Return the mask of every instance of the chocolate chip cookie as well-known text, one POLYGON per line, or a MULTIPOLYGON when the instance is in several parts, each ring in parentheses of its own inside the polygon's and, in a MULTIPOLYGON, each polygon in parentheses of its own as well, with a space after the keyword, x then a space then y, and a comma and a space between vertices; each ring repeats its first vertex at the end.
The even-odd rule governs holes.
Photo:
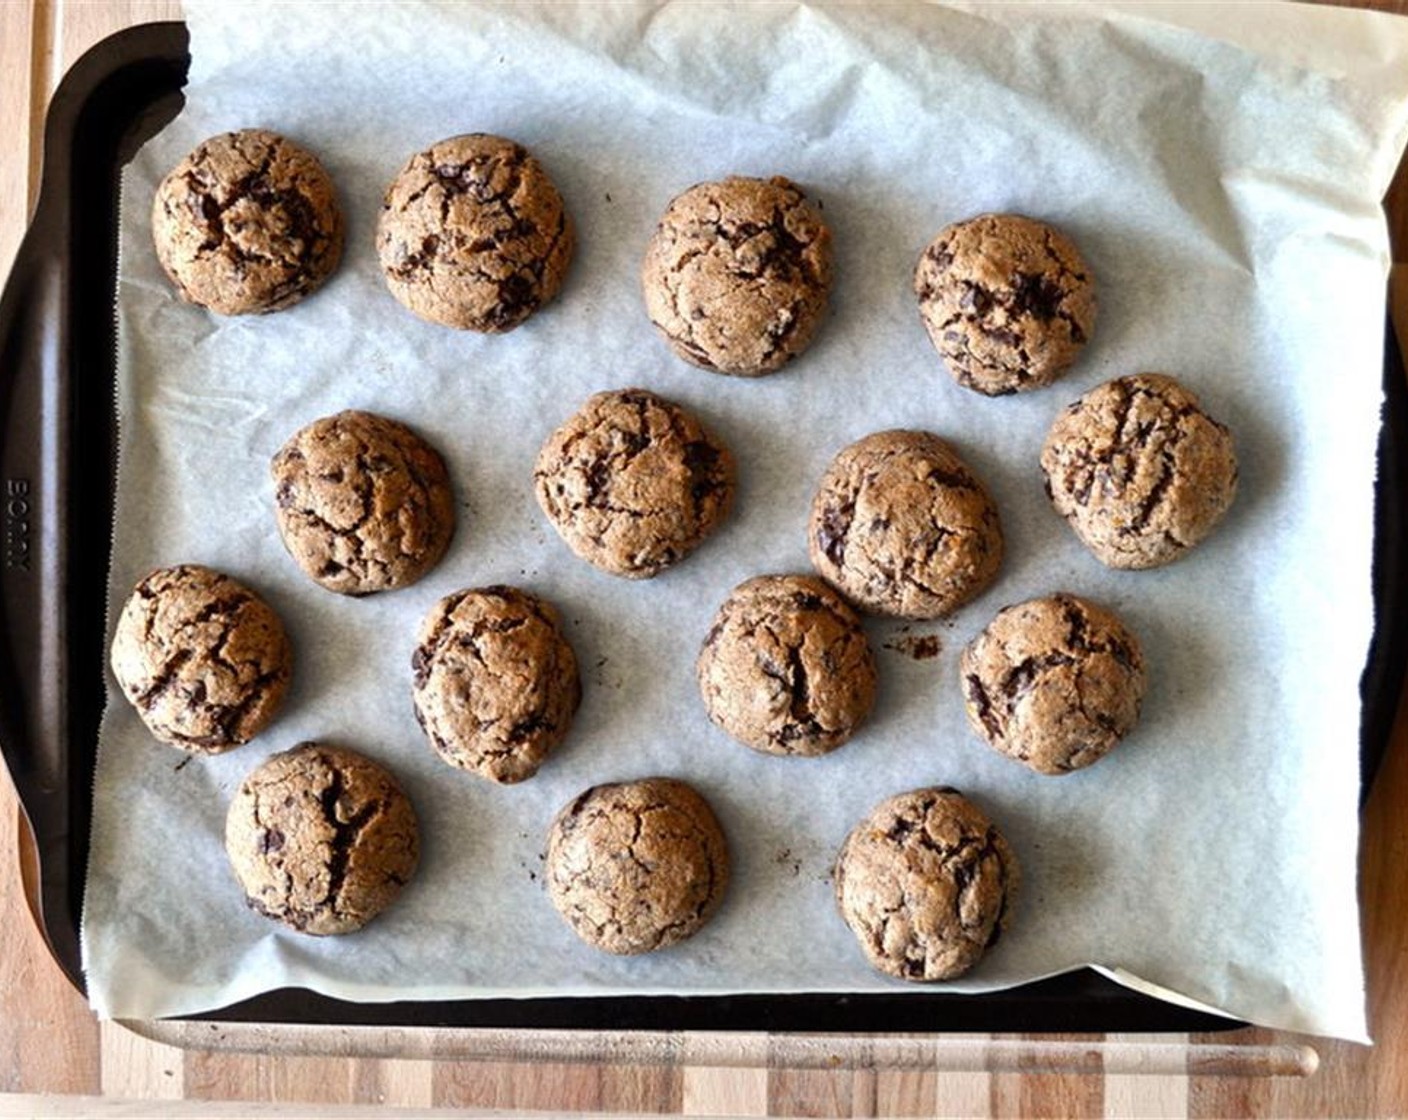
POLYGON ((973 968, 1005 929, 1020 876, 1017 861, 1006 841, 981 810, 949 786, 910 791, 882 802, 850 833, 839 854, 833 876, 839 910, 871 965, 882 973, 915 982, 953 979, 973 968))
POLYGON ((193 753, 216 754, 248 742, 270 722, 283 701, 291 676, 292 650, 279 617, 255 592, 229 576, 200 565, 183 565, 155 570, 139 582, 118 616, 111 651, 111 666, 122 691, 156 739, 193 753))
POLYGON ((1114 613, 1076 596, 1060 593, 1005 607, 964 650, 959 663, 969 724, 991 747, 1042 774, 1060 775, 1092 764, 1109 752, 1137 723, 1146 684, 1145 662, 1137 639, 1114 613))
POLYGON ((1170 563, 1207 538, 1223 519, 1237 494, 1238 468, 1231 432, 1203 410, 1196 395, 1166 374, 1147 373, 1120 378, 1096 387, 1061 412, 1049 430, 1040 459, 1049 498, 1083 543, 1105 565, 1121 569, 1146 569, 1170 563))
POLYGON ((818 572, 865 611, 914 619, 932 619, 946 615, 984 590, 996 576, 1003 556, 1003 538, 997 510, 984 486, 953 450, 938 437, 928 432, 896 430, 868 435, 840 452, 827 470, 812 504, 809 527, 809 555, 818 572))
POLYGON ((410 158, 387 189, 377 229, 376 246, 385 280, 393 295, 408 309, 425 320, 451 327, 495 334, 512 330, 559 293, 574 250, 574 228, 557 188, 535 157, 515 141, 477 132, 440 141, 410 158))
POLYGON ((698 682, 710 719, 742 743, 764 753, 805 756, 824 755, 845 743, 869 714, 876 695, 876 664, 858 615, 824 581, 812 576, 771 575, 752 578, 735 588, 717 612, 696 664, 698 682))
POLYGON ((596 393, 543 444, 535 465, 535 487, 539 505, 572 551, 603 571, 629 578, 651 578, 691 553, 717 528, 731 508, 735 485, 734 460, 728 449, 679 406, 641 388, 596 393))
POLYGON ((274 132, 252 129, 218 135, 197 146, 159 185, 152 209, 153 235, 158 258, 182 299, 224 315, 269 312, 288 307, 320 287, 336 268, 342 252, 344 224, 332 180, 313 154, 274 132))
POLYGON ((298 565, 321 586, 338 593, 356 596, 408 586, 426 574, 442 558, 455 531, 455 503, 446 468, 439 454, 405 425, 372 412, 346 411, 317 420, 297 432, 273 457, 271 470, 276 489, 277 522, 284 544, 298 565))
POLYGON ((418 824, 412 805, 394 776, 378 763, 351 750, 318 743, 305 743, 272 757, 246 777, 233 798, 226 817, 225 845, 229 861, 252 909, 305 934, 329 935, 355 932, 390 905, 414 875, 419 859, 418 824))
POLYGON ((671 200, 649 244, 642 267, 642 286, 648 315, 677 356, 702 368, 743 376, 757 376, 775 371, 806 349, 825 315, 832 278, 831 235, 819 212, 796 185, 779 176, 767 180, 732 176, 721 181, 698 184, 671 200))
POLYGON ((588 789, 560 811, 549 830, 546 858, 547 887, 551 901, 576 934, 588 944, 614 954, 639 954, 663 948, 692 936, 713 916, 724 896, 729 878, 729 858, 724 835, 708 803, 688 784, 672 778, 651 778, 637 781, 600 785, 588 789))
POLYGON ((952 376, 963 386, 991 396, 1035 389, 1049 384, 1073 363, 1093 332, 1096 310, 1093 276, 1072 241, 1050 225, 1015 214, 986 214, 943 228, 922 254, 913 281, 924 326, 952 376))
POLYGON ((513 587, 494 586, 457 592, 441 600, 423 621, 413 657, 415 714, 435 750, 448 763, 502 784, 515 783, 530 778, 567 734, 582 695, 576 658, 561 630, 558 613, 545 600, 513 587))

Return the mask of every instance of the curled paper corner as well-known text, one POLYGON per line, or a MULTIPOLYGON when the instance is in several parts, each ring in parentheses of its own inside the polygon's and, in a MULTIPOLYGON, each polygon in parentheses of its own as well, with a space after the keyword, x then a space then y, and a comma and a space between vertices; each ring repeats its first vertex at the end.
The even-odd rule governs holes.
MULTIPOLYGON (((1234 1020, 1246 1018, 1225 1008, 1195 999, 1175 990, 1147 980, 1124 968, 1091 963, 1088 967, 1114 982, 1152 998, 1194 1011, 1234 1020)), ((1254 1025, 1275 1029, 1318 1034, 1328 1034, 1346 1041, 1372 1045, 1373 1041, 1368 1032, 1367 1021, 1361 1009, 1357 1025, 1346 1023, 1327 1029, 1326 1024, 1305 1022, 1288 999, 1285 1006, 1289 1013, 1284 1021, 1273 1021, 1267 1017, 1259 1017, 1254 1025)), ((1360 1006, 1362 1010, 1363 1000, 1361 995, 1360 1006)))

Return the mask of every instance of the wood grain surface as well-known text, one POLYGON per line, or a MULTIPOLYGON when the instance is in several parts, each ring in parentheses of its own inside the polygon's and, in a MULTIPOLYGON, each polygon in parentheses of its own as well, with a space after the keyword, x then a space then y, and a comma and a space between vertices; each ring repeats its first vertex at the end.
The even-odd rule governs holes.
MULTIPOLYGON (((0 1116, 327 1116, 479 1114, 503 1109, 745 1116, 1009 1116, 1331 1117, 1408 1115, 1408 744, 1408 711, 1401 706, 1390 749, 1362 819, 1361 889, 1373 1048, 1256 1029, 1209 1036, 1004 1036, 993 1040, 1004 1055, 999 1073, 941 1060, 907 1070, 739 1068, 708 1064, 708 1048, 673 1063, 470 1061, 457 1058, 454 1037, 426 1031, 359 1052, 398 1056, 350 1056, 348 1040, 295 1031, 245 1032, 233 1041, 261 1052, 231 1051, 232 1035, 215 1024, 180 1048, 112 1023, 99 1023, 53 963, 29 914, 22 878, 23 827, 7 780, 0 787, 0 1116), (1318 1054, 1319 1071, 1310 1077, 1233 1077, 1208 1074, 1197 1064, 1230 1043, 1295 1057, 1308 1045, 1318 1054), (1079 1072, 1038 1072, 1056 1051, 1079 1057, 1059 1067, 1079 1072), (1162 1064, 1158 1073, 1131 1072, 1150 1060, 1162 1064), (1194 1046, 1170 1055, 1169 1044, 1194 1046)), ((176 0, 0 0, 0 133, 7 141, 0 157, 0 275, 6 274, 35 196, 43 111, 60 75, 88 46, 124 25, 180 16, 176 0)), ((1408 261, 1408 166, 1401 168, 1387 201, 1396 261, 1408 261)), ((1408 13, 1408 0, 1382 0, 1371 6, 1408 13)), ((745 1040, 763 1054, 777 1044, 758 1036, 745 1040)), ((1399 285, 1404 322, 1408 323, 1407 283, 1399 285)))

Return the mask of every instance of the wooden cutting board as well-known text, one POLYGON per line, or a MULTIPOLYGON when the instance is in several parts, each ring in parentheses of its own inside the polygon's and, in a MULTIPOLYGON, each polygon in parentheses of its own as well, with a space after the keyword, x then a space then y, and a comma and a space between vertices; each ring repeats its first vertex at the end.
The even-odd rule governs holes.
MULTIPOLYGON (((99 1024, 50 959, 24 902, 20 826, 9 784, 0 782, 0 1116, 344 1116, 473 1114, 503 1109, 704 1115, 927 1116, 1408 1116, 1408 713, 1401 709, 1389 753, 1363 817, 1361 891, 1374 1049, 1258 1029, 1206 1036, 965 1036, 963 1054, 908 1070, 789 1069, 778 1066, 779 1047, 764 1036, 744 1038, 726 1052, 686 1045, 672 1061, 633 1065, 601 1057, 582 1062, 462 1061, 463 1040, 428 1029, 375 1039, 383 1057, 367 1057, 369 1042, 332 1029, 239 1030, 211 1024, 178 1032, 181 1047, 151 1040, 118 1024, 99 1024), (1251 1058, 1272 1055, 1294 1067, 1318 1053, 1319 1071, 1310 1077, 1206 1076, 1198 1062, 1228 1058, 1229 1043, 1251 1058), (1002 1064, 1002 1072, 948 1067, 982 1064, 983 1055, 1002 1064), (1082 1072, 1019 1072, 1053 1062, 1082 1072), (755 1069, 719 1065, 757 1056, 755 1069)), ((0 0, 0 256, 0 276, 6 274, 36 193, 43 112, 59 77, 88 46, 124 25, 181 16, 176 0, 0 0)), ((1408 262, 1408 170, 1401 168, 1388 202, 1396 260, 1408 262)), ((1402 324, 1408 339, 1408 281, 1397 285, 1402 324)), ((1377 0, 1363 5, 1408 13, 1408 0, 1377 0)))

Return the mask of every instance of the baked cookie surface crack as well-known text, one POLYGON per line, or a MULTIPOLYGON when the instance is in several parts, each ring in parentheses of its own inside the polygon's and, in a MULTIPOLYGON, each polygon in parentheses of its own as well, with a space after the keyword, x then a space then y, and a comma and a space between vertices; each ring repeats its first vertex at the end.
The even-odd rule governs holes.
POLYGON ((412 660, 415 715, 439 755, 450 764, 496 782, 513 783, 530 778, 567 734, 582 696, 577 660, 561 629, 558 613, 547 601, 517 588, 500 585, 458 592, 441 600, 425 618, 412 660))
POLYGON ((651 578, 688 555, 715 531, 730 510, 734 492, 734 460, 728 449, 679 406, 644 390, 630 389, 595 394, 544 442, 535 464, 535 491, 539 505, 572 552, 605 572, 629 578, 651 578))
POLYGON ((969 724, 990 746, 1042 774, 1059 775, 1093 764, 1114 748, 1137 724, 1146 687, 1145 661, 1137 638, 1114 613, 1086 599, 1061 593, 1005 607, 964 650, 959 662, 969 724))
POLYGON ((717 611, 696 663, 697 682, 711 720, 744 745, 774 755, 815 756, 833 751, 851 738, 873 708, 877 686, 874 658, 857 613, 825 582, 812 576, 759 576, 738 585, 717 611))
POLYGON ((535 157, 516 141, 478 133, 451 137, 410 158, 386 192, 375 242, 386 282, 393 295, 417 316, 446 326, 497 334, 514 329, 560 292, 575 246, 574 228, 557 188, 535 157))
POLYGON ((282 705, 292 672, 292 649, 280 619, 262 598, 230 576, 196 564, 154 570, 139 583, 121 610, 115 630, 109 659, 119 686, 157 739, 194 753, 219 753, 249 741, 268 724, 282 705))
POLYGON ((347 411, 318 420, 295 433, 271 460, 278 527, 287 550, 302 569, 321 586, 341 594, 360 595, 403 587, 415 582, 439 562, 454 535, 457 515, 446 466, 437 452, 403 424, 370 412, 347 411))
POLYGON ((582 793, 559 812, 549 831, 546 858, 546 882, 551 901, 578 937, 594 947, 616 954, 638 954, 668 947, 695 934, 713 915, 723 899, 729 876, 729 856, 723 833, 710 806, 692 787, 675 778, 653 778, 596 786, 582 793))
POLYGON ((995 578, 1003 556, 1003 537, 996 507, 980 481, 947 444, 931 433, 899 430, 872 434, 842 450, 828 468, 813 499, 809 523, 809 547, 812 563, 820 574, 863 610, 919 620, 943 617, 982 591, 995 578))
POLYGON ((647 248, 640 277, 648 316, 678 357, 703 368, 741 376, 758 376, 775 371, 806 350, 826 312, 832 278, 831 235, 820 215, 797 186, 784 178, 760 179, 731 177, 721 181, 698 184, 671 200, 647 248))
POLYGON ((1203 410, 1197 397, 1175 379, 1165 374, 1141 374, 1116 379, 1096 387, 1061 412, 1051 426, 1040 455, 1048 496, 1082 542, 1103 563, 1113 568, 1142 569, 1170 563, 1207 538, 1222 520, 1236 497, 1238 468, 1231 432, 1203 410))
POLYGON ((349 749, 317 743, 305 743, 270 758, 245 778, 232 800, 226 816, 225 845, 229 861, 252 909, 301 932, 318 936, 355 932, 390 905, 414 876, 419 860, 419 827, 411 804, 393 774, 371 759, 349 749))
POLYGON ((918 982, 952 979, 970 970, 997 941, 1007 922, 1019 880, 1018 860, 998 830, 978 807, 948 786, 910 791, 884 801, 850 832, 838 856, 833 875, 837 905, 870 964, 887 975, 918 982))
POLYGON ((290 306, 322 285, 337 267, 343 246, 344 222, 331 179, 312 154, 278 134, 264 130, 245 130, 215 136, 199 145, 159 184, 152 210, 153 235, 160 262, 183 299, 224 315, 270 312, 290 306))
POLYGON ((913 280, 922 323, 952 376, 961 385, 987 395, 1001 395, 1039 388, 1052 382, 1073 363, 1093 332, 1096 310, 1093 277, 1077 249, 1066 236, 1045 223, 1015 214, 986 214, 945 227, 921 254, 913 280))

